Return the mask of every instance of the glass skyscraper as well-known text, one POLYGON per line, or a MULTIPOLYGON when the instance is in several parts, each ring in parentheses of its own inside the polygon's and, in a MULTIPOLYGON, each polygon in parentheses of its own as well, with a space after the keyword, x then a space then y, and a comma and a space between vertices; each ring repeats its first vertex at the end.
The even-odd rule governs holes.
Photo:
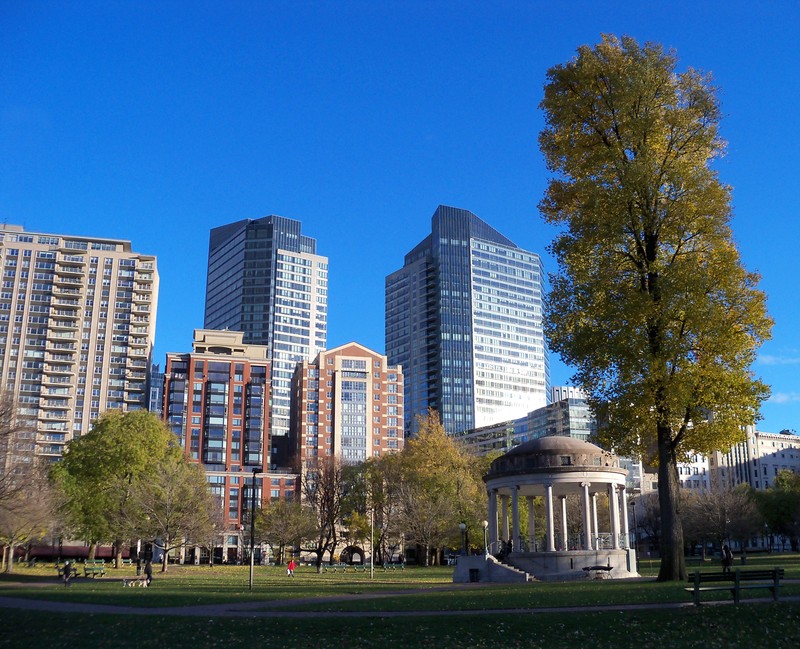
POLYGON ((270 462, 272 466, 284 464, 288 458, 288 445, 291 381, 297 361, 310 360, 325 349, 327 340, 327 258, 316 254, 316 240, 301 234, 301 222, 279 216, 272 215, 257 219, 247 219, 212 229, 210 236, 204 325, 206 329, 242 331, 244 344, 268 345, 272 369, 272 403, 270 427, 270 462))
POLYGON ((548 403, 549 363, 542 327, 542 292, 543 270, 539 256, 520 248, 469 211, 440 205, 432 217, 432 233, 405 256, 404 267, 386 277, 386 351, 390 363, 402 366, 405 379, 405 433, 415 433, 415 417, 434 407, 439 412, 446 431, 451 434, 519 417, 548 403))

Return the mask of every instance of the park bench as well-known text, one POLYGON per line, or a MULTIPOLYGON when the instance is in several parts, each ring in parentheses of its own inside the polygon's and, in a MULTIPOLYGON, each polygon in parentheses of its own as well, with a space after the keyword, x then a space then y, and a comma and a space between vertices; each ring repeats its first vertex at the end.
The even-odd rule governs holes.
POLYGON ((603 565, 596 565, 592 566, 587 566, 582 569, 588 573, 593 572, 595 579, 602 579, 611 577, 611 571, 613 568, 613 566, 603 565))
POLYGON ((335 573, 339 571, 346 572, 348 565, 344 563, 331 563, 323 566, 323 572, 333 572, 335 573))
POLYGON ((101 559, 97 560, 86 560, 83 567, 85 577, 90 577, 94 578, 98 576, 105 576, 105 560, 101 559))
POLYGON ((134 560, 130 558, 124 558, 121 560, 122 566, 127 566, 129 567, 134 565, 134 560))
POLYGON ((703 572, 697 571, 689 575, 688 582, 693 586, 685 588, 686 591, 692 593, 695 605, 700 605, 700 593, 714 591, 731 591, 735 603, 739 604, 741 591, 747 589, 765 588, 771 591, 775 601, 779 600, 779 591, 780 581, 784 576, 784 569, 777 567, 773 569, 751 570, 745 571, 738 569, 732 572, 717 571, 713 572, 703 572), (705 586, 701 584, 715 584, 705 586))
POLYGON ((365 572, 369 570, 371 567, 367 564, 353 564, 352 567, 355 572, 365 572))
POLYGON ((388 562, 383 564, 383 571, 392 570, 404 570, 405 564, 401 562, 402 563, 390 563, 388 562))

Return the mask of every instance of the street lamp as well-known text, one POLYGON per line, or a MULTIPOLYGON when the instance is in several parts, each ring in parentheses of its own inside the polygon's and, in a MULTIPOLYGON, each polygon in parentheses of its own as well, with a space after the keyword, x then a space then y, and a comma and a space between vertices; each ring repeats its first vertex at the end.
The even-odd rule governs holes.
POLYGON ((461 531, 462 537, 462 554, 465 555, 467 554, 466 547, 466 530, 467 526, 465 522, 462 521, 459 525, 461 531))
POLYGON ((254 576, 254 551, 255 529, 256 486, 256 476, 259 471, 259 467, 254 467, 252 470, 252 482, 251 505, 250 538, 250 559, 249 582, 249 588, 251 592, 253 590, 254 576))
POLYGON ((484 537, 484 553, 485 557, 489 557, 488 538, 488 528, 489 524, 487 520, 483 520, 482 525, 484 537))

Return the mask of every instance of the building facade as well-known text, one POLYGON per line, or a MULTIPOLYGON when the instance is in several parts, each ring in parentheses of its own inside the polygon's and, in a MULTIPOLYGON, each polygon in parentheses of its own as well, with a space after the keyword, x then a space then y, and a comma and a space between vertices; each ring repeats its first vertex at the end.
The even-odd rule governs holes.
POLYGON ((415 416, 436 408, 447 432, 451 434, 519 417, 546 404, 549 387, 549 360, 542 327, 543 268, 539 256, 520 248, 467 210, 440 205, 432 217, 432 232, 405 256, 403 267, 385 278, 386 348, 390 364, 402 365, 405 375, 405 433, 414 433, 415 416))
POLYGON ((177 435, 188 459, 203 465, 213 494, 217 497, 224 513, 225 535, 221 540, 227 558, 241 550, 244 540, 240 534, 242 526, 247 524, 253 496, 253 481, 255 477, 256 500, 259 505, 268 500, 298 498, 297 475, 288 471, 272 470, 265 463, 269 439, 270 365, 267 346, 244 344, 242 332, 206 330, 195 330, 192 353, 168 353, 164 375, 164 418, 169 428, 177 435))
POLYGON ((148 375, 154 342, 159 281, 155 256, 133 252, 129 241, 25 231, 21 226, 0 225, 0 264, 4 273, 0 298, 0 360, 5 391, 19 402, 21 422, 33 432, 29 442, 37 454, 58 460, 66 442, 89 431, 94 420, 107 409, 131 410, 148 407, 148 375))
POLYGON ((356 343, 350 343, 321 353, 311 362, 297 363, 293 384, 292 430, 296 457, 302 467, 313 464, 318 458, 336 456, 348 464, 357 464, 371 458, 397 452, 403 448, 403 373, 401 367, 389 365, 387 357, 356 343))
POLYGON ((301 234, 301 222, 274 215, 256 219, 247 219, 213 229, 210 234, 204 326, 208 329, 242 331, 244 344, 267 345, 272 369, 271 445, 267 463, 273 467, 285 465, 289 454, 288 436, 289 432, 291 379, 297 362, 310 360, 327 346, 327 287, 328 259, 316 254, 316 240, 301 234))

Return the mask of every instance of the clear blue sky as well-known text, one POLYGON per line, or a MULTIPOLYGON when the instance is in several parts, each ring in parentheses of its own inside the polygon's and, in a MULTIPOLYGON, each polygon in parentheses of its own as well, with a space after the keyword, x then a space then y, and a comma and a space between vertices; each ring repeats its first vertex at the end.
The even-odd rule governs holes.
MULTIPOLYGON (((660 42, 677 50, 682 65, 713 71, 720 89, 729 154, 717 165, 723 180, 734 187, 735 233, 747 268, 761 272, 775 324, 773 340, 763 347, 754 371, 772 386, 774 396, 763 408, 762 430, 800 429, 800 349, 796 251, 800 233, 797 211, 800 139, 800 5, 797 1, 577 2, 295 1, 161 2, 1 0, 0 5, 0 219, 32 230, 130 239, 136 251, 157 255, 161 279, 156 354, 190 350, 192 330, 202 326, 208 232, 214 226, 275 213, 302 221, 305 234, 317 238, 319 253, 330 257, 329 346, 354 340, 383 352, 383 277, 401 266, 404 254, 429 232, 431 215, 439 203, 468 208, 522 247, 543 254, 548 270, 554 267, 544 250, 554 233, 541 223, 536 207, 548 177, 536 144, 543 117, 538 109, 547 68, 570 58, 579 44, 596 44, 602 31, 660 42)), ((570 370, 553 359, 553 384, 568 384, 570 370)))

